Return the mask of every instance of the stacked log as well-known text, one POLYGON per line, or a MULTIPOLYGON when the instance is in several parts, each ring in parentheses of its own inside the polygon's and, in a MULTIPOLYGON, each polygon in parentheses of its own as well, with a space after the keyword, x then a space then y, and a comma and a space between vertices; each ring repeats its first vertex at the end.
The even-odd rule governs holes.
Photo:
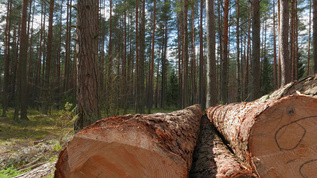
POLYGON ((189 177, 195 178, 212 177, 221 178, 225 177, 229 178, 234 177, 256 177, 256 174, 252 173, 252 168, 245 164, 232 153, 217 133, 214 127, 208 119, 206 115, 204 115, 201 122, 201 129, 197 146, 194 153, 193 160, 193 164, 190 173, 189 177))
POLYGON ((300 94, 307 95, 315 97, 317 97, 317 74, 315 74, 315 75, 302 78, 289 83, 277 90, 276 90, 273 92, 260 98, 259 101, 263 101, 269 99, 274 99, 289 95, 293 95, 300 94))
POLYGON ((260 177, 314 177, 317 173, 317 141, 316 137, 317 127, 317 99, 308 96, 296 95, 291 95, 280 98, 270 100, 238 103, 208 108, 206 112, 208 117, 213 124, 229 143, 229 145, 237 157, 246 164, 252 167, 260 177))
POLYGON ((160 113, 148 115, 128 115, 103 119, 90 126, 85 128, 75 135, 73 139, 68 144, 60 153, 56 166, 55 177, 65 177, 69 178, 74 177, 78 178, 83 177, 187 177, 192 163, 192 155, 198 139, 200 124, 202 113, 199 105, 194 105, 181 110, 166 114, 160 113))

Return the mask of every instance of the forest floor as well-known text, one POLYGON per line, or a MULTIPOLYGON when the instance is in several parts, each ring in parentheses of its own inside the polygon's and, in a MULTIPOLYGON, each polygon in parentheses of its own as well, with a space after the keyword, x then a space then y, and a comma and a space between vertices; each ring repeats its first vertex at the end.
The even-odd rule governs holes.
MULTIPOLYGON (((0 178, 6 178, 18 176, 31 170, 50 164, 48 172, 45 177, 48 178, 53 177, 54 171, 54 165, 57 160, 60 151, 74 135, 73 129, 74 113, 70 110, 56 111, 49 115, 45 115, 35 110, 28 110, 28 121, 14 121, 14 110, 8 110, 7 117, 0 117, 0 178)), ((160 110, 162 109, 153 109, 152 113, 163 112, 165 113, 173 111, 175 109, 160 110)), ((131 110, 130 113, 134 114, 131 110)))
MULTIPOLYGON (((59 152, 62 148, 73 136, 73 125, 71 120, 63 117, 62 113, 57 112, 50 115, 44 115, 37 111, 33 110, 28 111, 28 115, 29 121, 21 121, 17 122, 13 120, 13 110, 9 110, 7 117, 0 117, 0 178, 13 177, 50 162, 52 163, 56 162, 59 152)), ((53 177, 53 175, 49 175, 46 177, 53 177)))

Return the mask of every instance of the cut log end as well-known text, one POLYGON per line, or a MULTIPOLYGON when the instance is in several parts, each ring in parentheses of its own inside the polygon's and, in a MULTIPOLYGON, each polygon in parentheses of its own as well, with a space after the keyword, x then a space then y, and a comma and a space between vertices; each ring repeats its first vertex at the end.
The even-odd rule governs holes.
MULTIPOLYGON (((124 144, 117 143, 113 143, 97 142, 93 143, 90 139, 89 141, 92 145, 89 149, 94 151, 92 155, 82 155, 79 153, 71 156, 74 158, 69 158, 70 160, 77 161, 76 163, 69 163, 78 166, 71 168, 69 173, 64 173, 70 177, 78 178, 93 177, 148 177, 152 176, 157 177, 186 177, 186 175, 182 175, 186 172, 186 168, 180 169, 181 165, 177 165, 175 161, 169 157, 159 154, 153 150, 144 149, 142 148, 124 144)), ((79 142, 87 142, 88 140, 83 139, 79 142)))
POLYGON ((311 97, 295 96, 290 96, 284 98, 272 107, 270 107, 257 117, 250 133, 249 144, 249 152, 252 153, 252 161, 257 170, 259 175, 263 177, 315 177, 317 174, 317 141, 316 137, 317 133, 317 100, 311 97))
POLYGON ((55 177, 75 177, 73 178, 88 177, 187 177, 192 161, 192 155, 198 137, 200 121, 202 114, 199 106, 195 105, 182 110, 164 114, 140 115, 131 115, 121 116, 103 119, 90 126, 87 127, 74 136, 65 149, 60 153, 58 161, 56 165, 55 177))

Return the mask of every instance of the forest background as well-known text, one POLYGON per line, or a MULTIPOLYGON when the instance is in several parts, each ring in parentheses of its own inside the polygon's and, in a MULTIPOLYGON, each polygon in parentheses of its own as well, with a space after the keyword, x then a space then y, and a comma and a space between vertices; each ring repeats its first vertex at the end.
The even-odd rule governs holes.
MULTIPOLYGON (((253 100, 276 89, 285 83, 285 76, 288 82, 314 73, 312 37, 313 17, 311 0, 292 0, 288 1, 276 0, 229 0, 211 1, 213 25, 211 31, 207 25, 208 8, 205 0, 180 0, 176 1, 166 0, 99 0, 98 15, 98 50, 98 102, 102 117, 124 114, 133 111, 137 113, 150 113, 153 108, 180 108, 197 103, 202 104, 203 108, 218 103, 226 103, 253 100), (209 60, 207 39, 214 34, 214 68, 207 66, 209 60), (284 65, 289 66, 285 74, 284 65), (207 75, 210 70, 215 73, 207 75)), ((27 119, 27 109, 32 108, 47 114, 53 110, 61 110, 67 101, 75 106, 77 101, 78 77, 78 12, 77 1, 69 0, 15 0, 1 1, 1 23, 0 88, 2 92, 0 98, 4 117, 8 108, 15 108, 14 120, 27 119)))

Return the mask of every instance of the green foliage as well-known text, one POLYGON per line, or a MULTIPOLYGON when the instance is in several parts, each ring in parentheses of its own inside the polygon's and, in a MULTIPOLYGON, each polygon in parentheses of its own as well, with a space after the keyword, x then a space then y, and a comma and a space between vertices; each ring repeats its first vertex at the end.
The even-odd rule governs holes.
POLYGON ((57 144, 53 146, 52 149, 54 151, 60 151, 62 149, 62 145, 61 147, 60 142, 57 142, 59 143, 55 143, 57 144))
POLYGON ((0 177, 3 178, 9 178, 17 176, 24 173, 25 172, 31 171, 30 170, 29 168, 28 170, 21 172, 23 171, 19 171, 17 170, 12 166, 6 169, 0 170, 0 177))
POLYGON ((76 108, 78 107, 73 107, 73 104, 66 102, 66 103, 63 110, 61 111, 61 115, 57 120, 57 125, 60 129, 61 131, 59 141, 60 148, 62 144, 63 146, 63 139, 68 136, 69 132, 67 134, 66 131, 68 127, 69 129, 70 125, 74 125, 73 124, 78 117, 78 115, 76 115, 76 108))
POLYGON ((167 105, 170 107, 177 107, 178 99, 178 88, 179 84, 178 83, 178 79, 175 71, 173 70, 170 77, 168 84, 167 93, 167 105))
POLYGON ((261 73, 261 95, 264 95, 270 93, 273 89, 273 77, 272 79, 273 71, 272 66, 269 61, 267 57, 265 57, 263 61, 263 67, 261 73))

